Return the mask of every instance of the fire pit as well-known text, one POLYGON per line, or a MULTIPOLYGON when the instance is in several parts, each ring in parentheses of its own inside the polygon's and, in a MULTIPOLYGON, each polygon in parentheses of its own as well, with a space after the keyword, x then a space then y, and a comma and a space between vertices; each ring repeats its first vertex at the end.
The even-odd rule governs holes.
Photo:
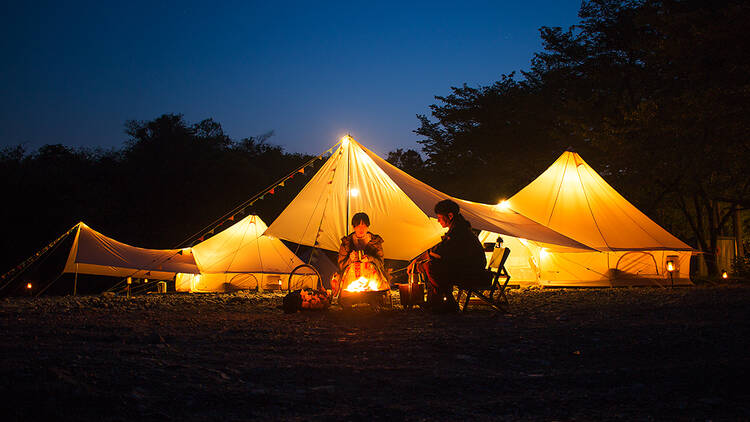
POLYGON ((343 309, 350 309, 356 305, 367 304, 373 308, 386 307, 391 307, 392 305, 390 291, 391 290, 387 289, 386 290, 370 291, 352 292, 342 291, 339 302, 343 309))
POLYGON ((372 264, 366 263, 355 262, 345 271, 341 281, 342 287, 339 298, 339 304, 345 309, 349 309, 356 305, 363 304, 367 304, 374 308, 385 307, 392 307, 390 290, 390 286, 385 278, 372 264))

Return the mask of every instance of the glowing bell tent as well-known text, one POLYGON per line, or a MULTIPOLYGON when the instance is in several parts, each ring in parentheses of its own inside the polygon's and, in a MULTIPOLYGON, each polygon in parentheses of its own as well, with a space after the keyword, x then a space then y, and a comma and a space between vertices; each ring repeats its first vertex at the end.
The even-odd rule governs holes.
MULTIPOLYGON (((192 247, 192 253, 200 274, 188 273, 178 273, 175 280, 176 291, 211 292, 247 289, 287 289, 290 274, 298 267, 304 264, 281 240, 272 236, 263 234, 268 227, 258 215, 249 215, 223 231, 192 247)), ((316 287, 318 282, 316 273, 309 268, 299 268, 292 276, 292 285, 299 287, 316 287)))
MULTIPOLYGON (((575 152, 565 151, 551 166, 532 182, 498 207, 513 210, 593 249, 588 251, 568 248, 562 245, 543 244, 521 236, 502 236, 504 243, 511 251, 506 267, 512 278, 512 284, 555 286, 585 286, 684 285, 690 285, 689 270, 692 248, 655 223, 618 193, 575 152)), ((480 235, 481 242, 494 242, 499 234, 484 230, 480 235)))

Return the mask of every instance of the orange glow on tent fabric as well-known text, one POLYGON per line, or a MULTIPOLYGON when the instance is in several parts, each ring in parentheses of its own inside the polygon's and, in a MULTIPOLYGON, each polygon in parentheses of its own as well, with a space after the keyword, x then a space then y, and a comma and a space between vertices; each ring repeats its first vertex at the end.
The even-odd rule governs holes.
POLYGON ((349 192, 351 197, 355 197, 359 196, 359 189, 355 188, 351 188, 349 192))
POLYGON ((347 146, 348 145, 351 138, 350 135, 345 135, 347 136, 342 137, 341 141, 343 146, 347 146))
POLYGON ((501 200, 496 206, 498 210, 502 211, 506 211, 510 209, 510 205, 509 201, 505 200, 501 200))

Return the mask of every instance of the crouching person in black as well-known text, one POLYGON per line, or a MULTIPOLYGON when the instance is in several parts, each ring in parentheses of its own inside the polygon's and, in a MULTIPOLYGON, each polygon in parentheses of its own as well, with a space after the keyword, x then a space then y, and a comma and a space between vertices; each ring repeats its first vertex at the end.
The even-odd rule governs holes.
POLYGON ((455 312, 459 310, 459 306, 453 296, 453 286, 456 281, 474 277, 481 277, 486 266, 486 257, 482 246, 477 237, 473 232, 470 223, 460 214, 458 204, 450 200, 443 200, 436 204, 434 210, 441 226, 449 229, 440 242, 416 260, 416 270, 426 274, 428 282, 428 307, 436 312, 455 312))

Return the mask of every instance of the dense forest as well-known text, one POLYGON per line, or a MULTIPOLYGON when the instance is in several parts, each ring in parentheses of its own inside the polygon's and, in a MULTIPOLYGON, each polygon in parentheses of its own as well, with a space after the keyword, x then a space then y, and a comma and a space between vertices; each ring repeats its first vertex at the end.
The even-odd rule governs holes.
MULTIPOLYGON (((529 70, 504 74, 491 85, 453 87, 447 95, 437 96, 430 116, 419 115, 415 132, 420 136, 421 151, 399 149, 388 154, 388 160, 429 184, 461 198, 486 202, 508 197, 535 178, 566 149, 574 148, 614 187, 659 224, 706 254, 710 272, 718 271, 713 262, 718 236, 750 231, 741 211, 750 208, 750 148, 747 111, 750 103, 750 43, 744 29, 750 18, 750 5, 741 1, 622 1, 598 0, 582 2, 579 25, 570 28, 544 27, 540 29, 544 50, 535 55, 529 70)), ((166 114, 149 121, 127 121, 124 127, 129 139, 120 149, 82 149, 51 143, 31 152, 21 145, 0 150, 0 182, 3 194, 4 239, 0 253, 0 273, 13 266, 80 221, 125 243, 162 249, 177 246, 182 240, 311 158, 272 145, 272 133, 233 141, 212 118, 191 124, 178 114, 166 114)), ((307 179, 301 177, 250 209, 270 223, 307 179)))

